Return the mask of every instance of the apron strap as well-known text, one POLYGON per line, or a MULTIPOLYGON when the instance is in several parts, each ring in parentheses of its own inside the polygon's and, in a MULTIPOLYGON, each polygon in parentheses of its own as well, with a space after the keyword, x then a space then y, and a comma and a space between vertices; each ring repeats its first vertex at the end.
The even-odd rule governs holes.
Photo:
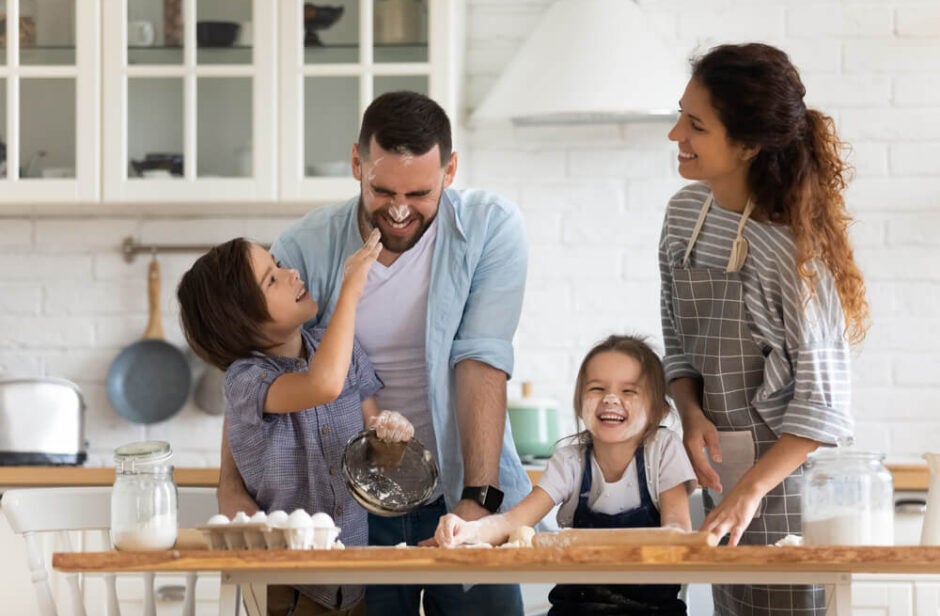
POLYGON ((748 242, 743 236, 743 230, 746 222, 754 208, 754 202, 749 198, 741 217, 737 230, 736 237, 732 244, 731 252, 726 269, 727 273, 737 272, 742 268, 747 256, 748 250, 748 242))
MULTIPOLYGON (((736 235, 725 271, 729 273, 739 271, 746 260, 748 249, 748 242, 743 236, 743 230, 746 223, 755 206, 752 200, 749 198, 740 219, 736 235)), ((689 258, 706 219, 709 210, 713 202, 713 194, 710 192, 702 207, 683 257, 682 265, 687 268, 689 258)))

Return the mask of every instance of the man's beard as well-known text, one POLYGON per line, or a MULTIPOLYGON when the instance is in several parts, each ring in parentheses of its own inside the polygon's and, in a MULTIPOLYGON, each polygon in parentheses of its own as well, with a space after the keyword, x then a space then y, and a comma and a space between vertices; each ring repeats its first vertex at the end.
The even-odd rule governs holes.
MULTIPOLYGON (((388 214, 389 207, 384 207, 374 212, 370 215, 366 214, 362 198, 360 196, 359 210, 363 213, 363 219, 369 230, 376 228, 380 231, 383 248, 392 253, 400 254, 414 247, 423 236, 435 218, 436 214, 429 219, 426 219, 412 209, 409 217, 412 221, 408 224, 417 224, 416 229, 408 236, 397 236, 387 233, 386 227, 392 219, 388 214), (380 219, 383 219, 384 226, 379 224, 380 219)), ((439 208, 440 198, 438 202, 439 208)))

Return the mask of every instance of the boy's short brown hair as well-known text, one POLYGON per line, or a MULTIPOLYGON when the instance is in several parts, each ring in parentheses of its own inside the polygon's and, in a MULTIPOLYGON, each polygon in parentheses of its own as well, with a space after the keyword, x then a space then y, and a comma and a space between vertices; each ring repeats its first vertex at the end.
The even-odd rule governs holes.
POLYGON ((240 237, 216 246, 200 257, 182 277, 177 290, 182 328, 187 341, 196 354, 207 362, 223 370, 227 369, 235 360, 249 356, 256 351, 263 351, 268 343, 261 330, 261 325, 270 320, 264 295, 252 272, 249 254, 251 242, 240 237))

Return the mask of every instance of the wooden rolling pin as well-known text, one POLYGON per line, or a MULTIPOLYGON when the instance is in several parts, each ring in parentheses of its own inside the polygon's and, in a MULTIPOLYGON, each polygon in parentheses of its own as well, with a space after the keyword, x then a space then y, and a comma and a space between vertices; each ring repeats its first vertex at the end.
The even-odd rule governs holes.
POLYGON ((614 545, 681 545, 716 546, 719 539, 713 534, 701 531, 687 533, 673 529, 661 528, 590 529, 577 529, 571 528, 553 532, 539 533, 535 534, 532 541, 533 547, 603 546, 614 545))

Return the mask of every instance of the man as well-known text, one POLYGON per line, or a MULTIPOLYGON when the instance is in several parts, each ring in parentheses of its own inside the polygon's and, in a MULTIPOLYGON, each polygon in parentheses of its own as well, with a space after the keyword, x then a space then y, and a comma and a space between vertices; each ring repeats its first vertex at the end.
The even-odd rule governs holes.
MULTIPOLYGON (((371 272, 357 312, 356 333, 386 387, 377 394, 380 407, 400 411, 415 425, 415 436, 431 450, 441 470, 441 484, 426 506, 403 517, 388 518, 369 515, 369 541, 375 545, 415 544, 433 536, 439 517, 449 510, 470 521, 514 505, 532 488, 516 454, 506 422, 506 381, 513 365, 512 340, 521 310, 527 263, 527 248, 519 209, 499 197, 479 191, 449 189, 457 169, 457 155, 452 150, 450 123, 442 108, 426 96, 411 92, 393 92, 378 97, 364 113, 359 139, 352 149, 352 172, 360 184, 360 195, 340 205, 314 210, 286 230, 271 249, 284 266, 297 269, 320 306, 312 325, 328 322, 338 296, 345 259, 361 245, 373 227, 380 229, 383 248, 371 272)), ((519 586, 477 585, 466 591, 460 586, 369 586, 366 598, 370 614, 418 614, 422 590, 426 614, 522 614, 519 586)), ((244 490, 223 434, 220 507, 226 514, 257 509, 244 490)), ((339 520, 343 512, 330 512, 339 520)))

